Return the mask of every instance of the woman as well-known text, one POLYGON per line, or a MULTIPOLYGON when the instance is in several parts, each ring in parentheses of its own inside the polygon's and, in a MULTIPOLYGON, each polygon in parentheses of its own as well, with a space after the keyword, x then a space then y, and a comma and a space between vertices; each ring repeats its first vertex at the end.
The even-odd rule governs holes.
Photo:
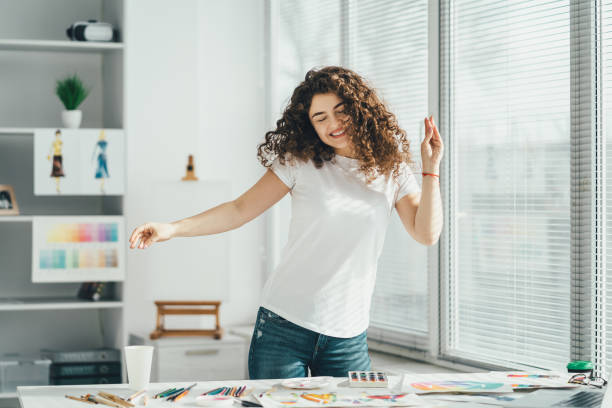
POLYGON ((312 375, 346 376, 348 370, 368 370, 370 366, 366 338, 371 298, 374 287, 377 261, 381 251, 388 221, 394 206, 406 229, 414 239, 426 245, 432 245, 438 240, 442 225, 442 210, 438 178, 443 145, 432 117, 425 119, 426 136, 421 145, 423 172, 422 193, 409 167, 410 159, 406 134, 375 93, 357 73, 341 67, 326 67, 307 72, 305 79, 296 89, 275 130, 267 132, 265 140, 258 148, 258 158, 268 170, 254 186, 238 198, 192 217, 169 224, 147 223, 135 229, 130 238, 131 248, 146 248, 152 244, 175 237, 206 235, 232 230, 255 218, 290 192, 292 196, 292 216, 288 241, 279 264, 266 283, 249 351, 249 372, 251 379, 305 377, 310 369, 312 375))

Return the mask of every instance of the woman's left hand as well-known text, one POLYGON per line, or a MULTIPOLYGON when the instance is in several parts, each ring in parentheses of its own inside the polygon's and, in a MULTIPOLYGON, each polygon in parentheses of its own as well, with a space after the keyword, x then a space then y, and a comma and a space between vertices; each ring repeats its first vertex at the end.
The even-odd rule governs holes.
POLYGON ((421 145, 421 155, 423 171, 425 173, 439 174, 439 169, 444 147, 439 133, 433 119, 433 115, 424 119, 425 125, 425 138, 421 145))

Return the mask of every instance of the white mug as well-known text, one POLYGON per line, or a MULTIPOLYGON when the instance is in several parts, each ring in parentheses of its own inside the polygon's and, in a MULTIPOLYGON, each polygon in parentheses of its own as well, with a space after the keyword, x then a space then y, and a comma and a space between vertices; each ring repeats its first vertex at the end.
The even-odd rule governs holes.
POLYGON ((148 388, 149 382, 153 352, 153 346, 125 346, 125 357, 130 390, 131 389, 138 391, 148 388))

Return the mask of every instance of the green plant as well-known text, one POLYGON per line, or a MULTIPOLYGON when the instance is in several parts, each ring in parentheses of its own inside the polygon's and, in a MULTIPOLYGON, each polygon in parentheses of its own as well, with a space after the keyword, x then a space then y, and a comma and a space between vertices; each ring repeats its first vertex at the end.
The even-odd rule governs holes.
POLYGON ((78 76, 74 74, 56 82, 56 94, 67 110, 75 110, 85 100, 88 95, 90 90, 85 88, 84 84, 78 76))

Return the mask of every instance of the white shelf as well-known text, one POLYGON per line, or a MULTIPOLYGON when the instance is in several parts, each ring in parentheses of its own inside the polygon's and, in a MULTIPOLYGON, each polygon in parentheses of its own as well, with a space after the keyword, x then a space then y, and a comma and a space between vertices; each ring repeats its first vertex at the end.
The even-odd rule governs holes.
POLYGON ((93 309, 104 309, 119 308, 123 307, 123 301, 91 301, 65 297, 63 298, 0 298, 0 311, 13 311, 36 310, 93 309))
POLYGON ((47 40, 31 40, 9 39, 0 39, 0 51, 35 51, 58 52, 69 52, 96 53, 115 52, 123 50, 123 43, 111 42, 89 42, 69 41, 47 40))
MULTIPOLYGON (((35 129, 39 128, 20 128, 0 127, 0 135, 32 135, 35 133, 35 129)), ((60 126, 54 127, 44 126, 39 129, 66 129, 60 126)), ((96 128, 94 129, 115 130, 123 130, 118 128, 96 128)), ((90 129, 92 128, 78 128, 82 130, 90 129)))
POLYGON ((4 134, 5 135, 11 135, 20 134, 33 135, 34 133, 34 128, 16 128, 0 127, 0 135, 4 134))
POLYGON ((17 215, 0 215, 0 222, 30 222, 33 220, 34 216, 17 215))
POLYGON ((0 399, 18 398, 18 396, 16 392, 6 392, 4 393, 0 393, 0 399))

